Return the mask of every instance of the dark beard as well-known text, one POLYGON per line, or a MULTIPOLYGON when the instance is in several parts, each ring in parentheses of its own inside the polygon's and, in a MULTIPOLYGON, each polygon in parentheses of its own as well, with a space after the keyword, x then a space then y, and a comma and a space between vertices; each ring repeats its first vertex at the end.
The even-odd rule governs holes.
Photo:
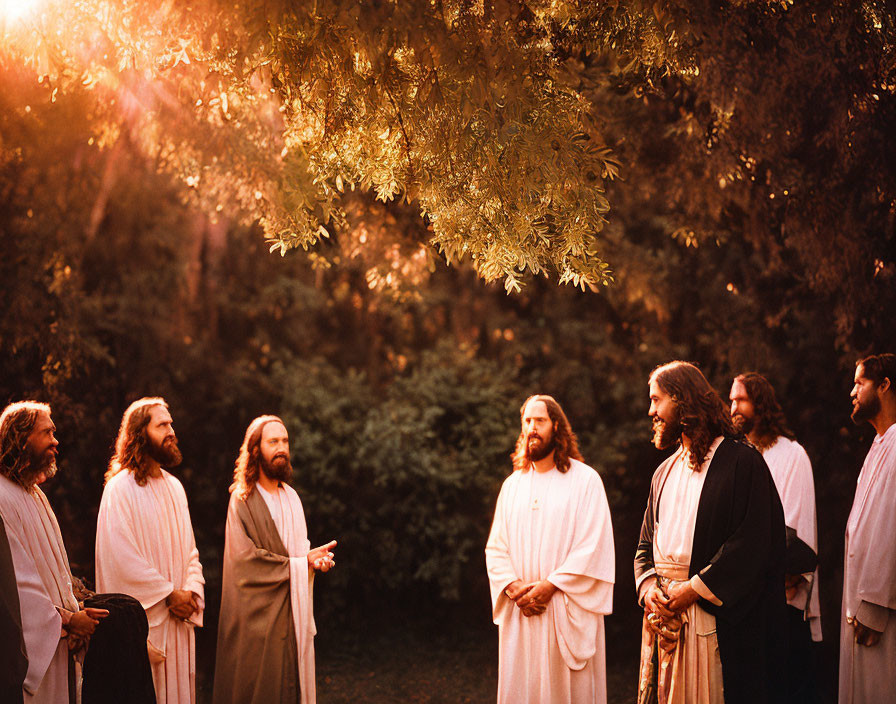
POLYGON ((756 418, 750 418, 740 415, 732 416, 732 421, 735 428, 738 432, 745 436, 752 432, 756 424, 756 418))
POLYGON ((182 460, 182 455, 179 449, 176 438, 173 437, 165 439, 161 445, 150 444, 147 450, 149 457, 163 467, 168 468, 178 467, 182 460))
POLYGON ((681 440, 682 428, 677 413, 675 418, 667 422, 661 421, 658 417, 654 422, 653 426, 654 432, 653 442, 656 447, 661 450, 667 449, 677 444, 681 440))
POLYGON ((285 455, 277 455, 269 462, 261 457, 261 469, 268 478, 282 482, 289 482, 292 476, 292 469, 289 457, 285 455))
POLYGON ((855 425, 859 425, 874 418, 881 411, 881 406, 880 399, 875 395, 866 403, 860 403, 853 408, 851 418, 855 425))
POLYGON ((530 444, 531 438, 527 438, 526 456, 529 461, 536 462, 548 457, 552 453, 556 447, 555 440, 553 436, 546 442, 538 436, 539 444, 534 447, 530 444))

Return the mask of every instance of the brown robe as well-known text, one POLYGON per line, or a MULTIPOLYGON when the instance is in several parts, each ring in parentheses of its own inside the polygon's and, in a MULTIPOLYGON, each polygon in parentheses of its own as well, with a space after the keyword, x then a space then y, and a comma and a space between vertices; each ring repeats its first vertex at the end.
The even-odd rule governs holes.
POLYGON ((213 698, 214 704, 294 704, 300 701, 297 648, 290 602, 290 580, 289 557, 263 498, 256 489, 244 500, 231 496, 226 523, 221 606, 218 630, 217 651, 213 698))

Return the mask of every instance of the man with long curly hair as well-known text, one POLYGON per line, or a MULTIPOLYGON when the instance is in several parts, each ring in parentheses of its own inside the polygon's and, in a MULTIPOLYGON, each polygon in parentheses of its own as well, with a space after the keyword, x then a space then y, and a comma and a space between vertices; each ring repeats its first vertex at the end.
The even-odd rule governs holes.
POLYGON ((180 465, 181 456, 168 407, 163 398, 137 399, 124 413, 108 470, 97 522, 96 553, 96 578, 99 591, 126 593, 135 597, 145 609, 149 625, 148 648, 158 704, 188 704, 195 700, 195 627, 202 627, 204 608, 204 580, 191 522, 186 495, 181 482, 167 470, 180 465))
POLYGON ((656 448, 676 451, 655 470, 635 559, 636 588, 644 611, 638 702, 757 704, 784 700, 784 574, 785 530, 781 502, 767 466, 756 448, 734 438, 736 434, 726 404, 694 365, 677 361, 655 368, 649 379, 650 412, 656 448))
POLYGON ((335 565, 332 551, 336 540, 310 550, 303 507, 296 491, 289 484, 292 474, 289 452, 289 438, 284 423, 276 416, 267 415, 256 418, 249 424, 236 462, 226 523, 221 605, 213 699, 214 704, 268 704, 272 702, 298 702, 314 704, 316 696, 313 638, 316 632, 311 602, 314 571, 326 572, 335 565))
POLYGON ((513 473, 505 480, 498 498, 492 528, 485 551, 492 598, 494 621, 499 627, 499 704, 601 703, 606 701, 605 649, 603 616, 611 613, 615 570, 614 546, 610 512, 600 475, 582 461, 576 438, 560 405, 551 396, 535 395, 526 400, 520 412, 522 426, 513 457, 513 473))
POLYGON ((851 396, 853 404, 852 419, 856 425, 870 423, 876 433, 858 477, 856 491, 845 533, 843 591, 840 639, 839 697, 840 704, 872 704, 896 701, 896 373, 896 354, 885 353, 868 356, 857 362, 851 396))
POLYGON ((789 702, 814 702, 818 699, 816 680, 818 675, 811 641, 822 641, 817 568, 817 534, 815 492, 812 468, 808 455, 789 427, 772 385, 765 377, 756 372, 745 372, 734 378, 730 391, 730 411, 735 427, 762 453, 774 480, 783 506, 787 535, 786 585, 788 642, 787 655, 789 702))
POLYGON ((26 401, 11 404, 0 414, 0 516, 6 531, 17 594, 5 594, 3 598, 17 601, 18 611, 11 614, 17 621, 22 641, 3 644, 3 648, 22 649, 27 662, 20 694, 27 703, 61 703, 75 701, 77 684, 70 681, 71 656, 84 650, 99 621, 109 615, 107 610, 80 607, 72 588, 73 581, 64 544, 55 515, 39 484, 55 474, 58 445, 50 407, 42 403, 26 401))

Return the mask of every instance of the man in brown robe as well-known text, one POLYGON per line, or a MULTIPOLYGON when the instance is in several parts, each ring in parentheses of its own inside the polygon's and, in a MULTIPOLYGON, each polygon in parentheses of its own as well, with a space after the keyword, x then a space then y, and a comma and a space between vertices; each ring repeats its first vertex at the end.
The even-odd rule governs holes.
POLYGON ((262 415, 249 425, 236 463, 226 524, 221 606, 213 700, 215 704, 247 704, 314 703, 316 699, 313 642, 315 631, 311 596, 314 571, 328 571, 334 564, 331 549, 337 544, 334 540, 311 551, 302 505, 294 489, 287 483, 292 473, 289 457, 288 433, 279 417, 262 415))

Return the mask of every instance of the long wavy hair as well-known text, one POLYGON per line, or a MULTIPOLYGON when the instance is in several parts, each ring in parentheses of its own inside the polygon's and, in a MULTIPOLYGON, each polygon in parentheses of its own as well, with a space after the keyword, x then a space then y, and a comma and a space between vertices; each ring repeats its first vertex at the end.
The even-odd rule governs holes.
POLYGON ((670 396, 678 412, 683 434, 687 435, 690 442, 689 453, 689 467, 695 471, 703 464, 714 439, 720 435, 732 437, 738 435, 731 418, 728 406, 695 365, 684 361, 676 360, 655 368, 651 374, 650 381, 655 381, 661 390, 670 396))
POLYGON ((144 397, 132 403, 124 413, 114 447, 114 452, 104 477, 106 483, 122 470, 131 470, 138 485, 144 486, 148 480, 150 465, 148 461, 150 443, 146 430, 151 418, 153 408, 161 406, 167 409, 168 405, 162 397, 144 397))
MULTIPOLYGON (((549 417, 553 424, 554 455, 555 465, 559 472, 565 473, 571 465, 570 459, 583 460, 582 456, 579 450, 577 438, 564 412, 556 400, 548 395, 533 395, 528 398, 520 408, 520 417, 522 421, 526 406, 532 401, 541 401, 545 403, 549 417)), ((512 456, 514 470, 527 471, 532 464, 527 454, 527 437, 525 431, 521 431, 516 443, 515 450, 512 456)))
POLYGON ((259 477, 261 469, 261 458, 260 445, 263 429, 268 423, 275 422, 284 423, 281 419, 274 415, 264 415, 256 418, 248 425, 235 465, 232 483, 228 490, 242 500, 247 499, 254 489, 259 477))
POLYGON ((762 450, 769 446, 777 437, 783 436, 794 441, 795 435, 789 427, 772 385, 765 377, 757 372, 750 371, 739 375, 734 379, 743 384, 754 407, 755 423, 752 432, 759 440, 762 450))
POLYGON ((30 455, 27 451, 27 443, 41 413, 51 414, 50 405, 33 401, 23 401, 8 405, 0 416, 0 473, 23 488, 30 491, 34 485, 37 476, 29 476, 30 455))

